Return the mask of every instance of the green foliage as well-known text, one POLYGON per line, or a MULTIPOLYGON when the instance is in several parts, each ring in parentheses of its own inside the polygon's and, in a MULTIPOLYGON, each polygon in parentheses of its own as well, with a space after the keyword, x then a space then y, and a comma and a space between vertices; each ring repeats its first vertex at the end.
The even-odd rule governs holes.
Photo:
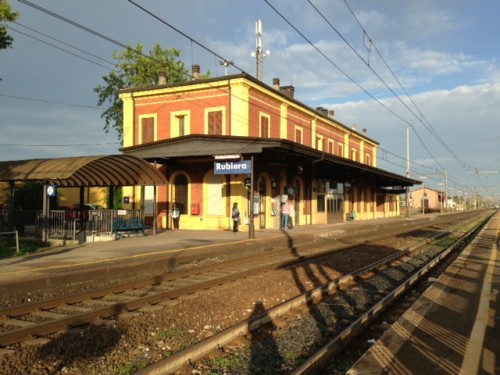
POLYGON ((21 185, 16 186, 14 196, 14 204, 15 208, 19 208, 33 210, 41 210, 43 207, 43 183, 39 182, 26 182, 21 185))
POLYGON ((213 358, 209 359, 209 362, 210 366, 225 369, 230 369, 233 367, 239 366, 241 363, 241 359, 233 356, 234 357, 229 357, 213 358))
POLYGON ((0 49, 5 49, 12 46, 13 39, 9 34, 8 36, 7 30, 3 23, 5 21, 10 22, 14 22, 19 16, 19 12, 13 12, 11 6, 7 0, 0 0, 0 49))
POLYGON ((143 358, 137 358, 132 361, 133 362, 125 363, 123 364, 115 367, 112 371, 113 374, 120 375, 130 375, 135 373, 143 369, 149 365, 149 361, 147 359, 143 358))
POLYGON ((157 85, 159 74, 164 72, 167 83, 182 82, 187 80, 188 72, 183 63, 179 61, 180 51, 176 49, 162 49, 160 45, 155 44, 148 55, 143 54, 143 45, 139 44, 134 48, 129 46, 126 50, 120 52, 114 51, 113 56, 116 62, 115 70, 108 75, 103 77, 104 85, 100 85, 94 88, 94 92, 98 93, 98 106, 109 103, 109 107, 100 115, 105 121, 104 131, 108 132, 112 129, 117 130, 120 141, 122 139, 123 131, 123 104, 118 96, 121 89, 131 88, 150 87, 157 85))
POLYGON ((37 242, 24 240, 20 240, 19 249, 19 253, 16 252, 16 244, 14 235, 2 235, 0 238, 0 258, 6 258, 14 256, 21 256, 36 252, 42 247, 42 244, 37 242))
POLYGON ((120 186, 116 186, 113 190, 113 195, 111 198, 108 192, 107 198, 108 208, 111 207, 110 202, 112 198, 112 200, 114 209, 122 209, 123 205, 122 204, 123 200, 122 187, 120 186))
POLYGON ((186 332, 186 329, 182 327, 174 328, 168 328, 158 332, 157 335, 158 339, 172 338, 176 336, 178 336, 186 332))

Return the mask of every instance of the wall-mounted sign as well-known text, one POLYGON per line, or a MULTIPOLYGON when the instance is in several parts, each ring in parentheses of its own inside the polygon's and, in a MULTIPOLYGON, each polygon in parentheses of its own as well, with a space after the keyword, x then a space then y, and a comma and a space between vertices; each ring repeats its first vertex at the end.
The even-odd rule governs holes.
POLYGON ((241 160, 239 161, 230 161, 214 162, 214 174, 250 174, 252 169, 251 160, 241 160))

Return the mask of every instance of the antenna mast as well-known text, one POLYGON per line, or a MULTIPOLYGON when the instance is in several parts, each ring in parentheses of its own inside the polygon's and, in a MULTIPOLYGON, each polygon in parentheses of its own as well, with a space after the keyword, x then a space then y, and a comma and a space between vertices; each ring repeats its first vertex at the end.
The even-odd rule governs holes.
POLYGON ((256 60, 256 76, 258 80, 263 81, 263 63, 264 57, 270 55, 270 50, 263 51, 262 46, 262 24, 259 19, 256 23, 255 32, 256 30, 256 51, 251 54, 256 60))

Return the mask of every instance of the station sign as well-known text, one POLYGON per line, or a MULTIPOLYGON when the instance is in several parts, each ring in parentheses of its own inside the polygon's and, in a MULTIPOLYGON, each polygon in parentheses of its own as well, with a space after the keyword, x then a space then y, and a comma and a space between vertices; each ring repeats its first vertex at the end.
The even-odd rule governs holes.
POLYGON ((55 197, 57 194, 57 186, 55 185, 47 185, 46 190, 46 195, 49 197, 55 197))
POLYGON ((214 174, 218 175, 223 174, 250 174, 252 170, 251 160, 244 160, 234 161, 228 160, 226 161, 218 161, 214 162, 214 174))

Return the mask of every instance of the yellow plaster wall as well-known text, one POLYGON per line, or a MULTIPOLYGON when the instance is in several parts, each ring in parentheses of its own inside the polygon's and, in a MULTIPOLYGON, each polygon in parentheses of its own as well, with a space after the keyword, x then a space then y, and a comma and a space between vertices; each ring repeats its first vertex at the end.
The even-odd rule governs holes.
POLYGON ((230 99, 231 111, 231 136, 249 136, 249 86, 242 82, 237 82, 231 86, 231 95, 230 99))
POLYGON ((120 97, 123 102, 123 147, 128 147, 134 145, 134 101, 133 96, 130 92, 125 94, 121 94, 120 97))

